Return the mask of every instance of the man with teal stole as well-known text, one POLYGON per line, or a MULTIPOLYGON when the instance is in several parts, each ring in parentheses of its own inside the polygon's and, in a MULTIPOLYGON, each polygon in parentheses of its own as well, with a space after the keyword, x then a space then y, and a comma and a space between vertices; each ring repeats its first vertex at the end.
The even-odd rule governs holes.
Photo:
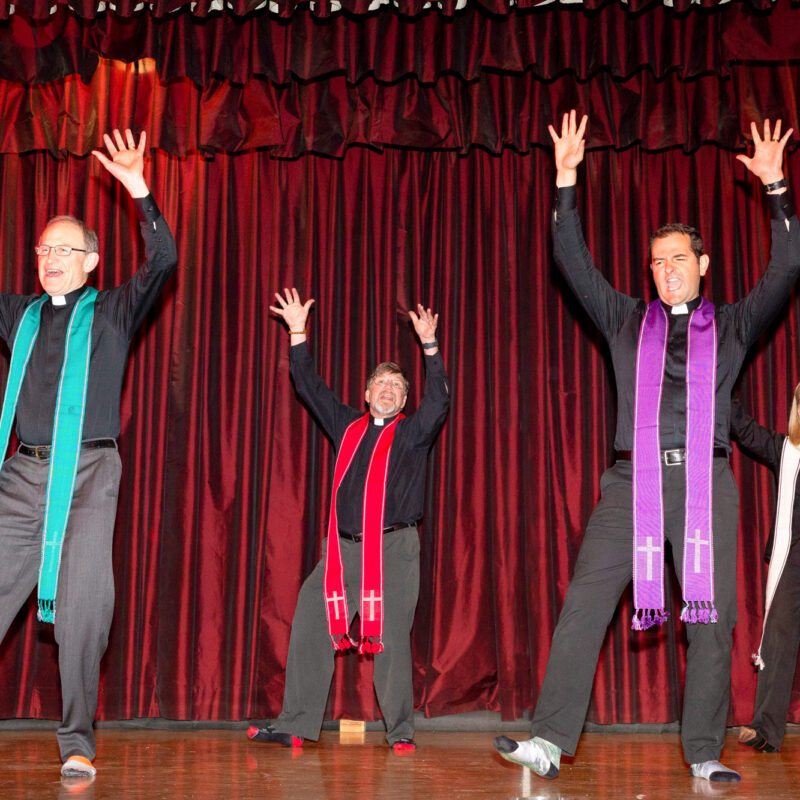
POLYGON ((120 287, 99 291, 86 285, 89 275, 99 263, 98 238, 82 221, 67 215, 50 219, 35 248, 42 295, 0 294, 0 335, 12 350, 0 422, 0 445, 4 456, 14 423, 20 448, 0 468, 0 641, 32 590, 37 587, 38 619, 53 624, 58 651, 64 717, 57 733, 64 777, 94 778, 95 737, 92 728, 97 705, 100 660, 106 649, 114 604, 112 545, 121 467, 116 441, 120 427, 120 396, 130 339, 177 265, 175 241, 144 180, 145 133, 136 144, 131 130, 103 137, 108 154, 93 150, 94 157, 121 183, 133 199, 145 245, 146 260, 133 277, 120 287))

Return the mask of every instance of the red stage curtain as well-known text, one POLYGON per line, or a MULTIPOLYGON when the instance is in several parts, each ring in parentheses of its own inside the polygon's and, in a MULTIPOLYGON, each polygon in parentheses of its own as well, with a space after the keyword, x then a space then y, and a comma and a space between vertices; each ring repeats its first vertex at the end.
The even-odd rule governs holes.
MULTIPOLYGON (((295 397, 289 380, 286 332, 264 312, 274 290, 289 284, 318 299, 311 321, 311 345, 323 376, 350 402, 359 405, 366 372, 375 361, 395 356, 412 370, 412 408, 422 381, 421 356, 402 310, 422 299, 441 312, 441 341, 452 385, 453 409, 431 459, 427 513, 423 528, 423 590, 413 638, 419 706, 431 715, 486 708, 514 718, 531 706, 541 681, 554 625, 602 470, 610 461, 614 400, 604 348, 551 265, 548 221, 553 179, 549 153, 452 154, 353 149, 340 161, 310 156, 279 162, 262 154, 175 158, 156 152, 151 165, 153 190, 178 238, 181 270, 134 346, 124 396, 122 451, 125 467, 115 545, 118 608, 102 675, 101 717, 234 718, 276 716, 280 706, 288 634, 299 584, 317 558, 328 496, 331 450, 295 397)), ((769 218, 760 194, 728 152, 706 145, 694 153, 590 152, 580 194, 590 247, 609 278, 622 290, 651 296, 646 265, 647 233, 666 218, 689 219, 704 231, 713 266, 706 290, 715 302, 733 299, 751 287, 764 268, 769 218)), ((88 159, 37 154, 2 158, 3 288, 20 292, 34 289, 31 248, 48 214, 75 212, 99 228, 103 258, 96 282, 100 287, 124 280, 141 254, 131 208, 88 159)), ((616 617, 599 670, 590 718, 602 722, 664 721, 678 718, 682 651, 680 625, 669 624, 659 633, 631 634, 627 600, 616 617)), ((757 640, 763 578, 760 556, 769 508, 769 475, 734 456, 744 489, 741 538, 741 620, 736 632, 733 720, 747 719, 755 680, 748 657, 757 640)), ((23 614, 3 645, 0 663, 0 716, 58 716, 59 696, 51 632, 23 614)), ((799 370, 795 302, 749 368, 744 390, 760 418, 782 424, 799 370)), ((330 712, 371 718, 374 704, 366 663, 342 658, 330 712)), ((790 178, 799 186, 798 162, 791 160, 790 178)))
MULTIPOLYGON (((424 58, 408 27, 364 61, 345 44, 316 49, 313 35, 265 79, 212 78, 215 51, 183 57, 178 38, 159 28, 173 80, 160 80, 151 63, 108 61, 109 43, 73 77, 1 83, 5 113, 0 128, 0 289, 34 291, 32 246, 49 215, 66 212, 84 217, 100 233, 102 262, 95 279, 100 288, 124 281, 142 255, 133 210, 87 154, 113 124, 149 130, 151 186, 179 242, 180 270, 134 344, 123 397, 123 480, 115 544, 116 616, 102 674, 100 716, 107 719, 147 716, 187 719, 263 718, 279 713, 289 630, 298 588, 318 557, 330 481, 331 449, 291 390, 285 331, 265 313, 274 291, 290 284, 318 299, 311 320, 312 348, 323 376, 352 404, 360 404, 365 376, 374 362, 390 356, 409 366, 415 387, 422 385, 421 356, 403 311, 421 299, 441 312, 441 343, 453 390, 453 408, 431 459, 423 540, 421 599, 413 635, 418 706, 430 715, 491 708, 512 719, 533 706, 543 676, 551 635, 604 467, 611 461, 615 394, 604 346, 553 268, 548 226, 554 179, 546 123, 575 103, 592 115, 590 147, 581 177, 580 202, 592 253, 615 287, 651 297, 646 261, 648 233, 668 218, 694 222, 704 233, 712 265, 705 292, 716 302, 733 300, 751 288, 765 267, 769 227, 763 196, 733 157, 745 144, 749 118, 780 115, 797 129, 797 67, 739 64, 695 49, 690 81, 655 50, 653 64, 622 75, 600 68, 603 60, 624 70, 623 42, 609 38, 601 59, 545 82, 530 65, 531 30, 519 14, 491 46, 448 39, 449 56, 424 58), (391 69, 396 64, 425 63, 432 80, 421 82, 391 69), (524 66, 509 72, 484 68, 490 52, 524 66), (287 64, 303 64, 315 82, 295 81, 287 64), (369 65, 382 64, 393 83, 371 76, 369 65), (465 64, 466 74, 445 74, 447 64, 465 64), (180 70, 199 63, 200 83, 180 70)), ((680 624, 645 634, 631 634, 627 594, 603 650, 589 719, 599 722, 664 722, 680 716, 683 648, 680 624)), ((773 495, 768 471, 734 454, 733 464, 742 489, 739 625, 735 633, 732 722, 748 721, 755 685, 749 654, 757 645, 765 574, 761 560, 773 495)), ((52 632, 26 610, 0 646, 0 717, 59 716, 60 703, 52 632)), ((742 385, 745 402, 762 422, 783 428, 799 376, 795 296, 749 363, 742 385)), ((352 656, 339 659, 330 713, 370 719, 376 711, 366 663, 352 656)), ((672 17, 659 10, 652 41, 712 41, 714 14, 672 17)), ((726 30, 727 42, 785 42, 794 32, 769 26, 777 11, 726 30)), ((790 182, 800 188, 800 160, 793 150, 788 159, 790 182)), ((568 63, 564 41, 551 65, 568 63)), ((81 60, 75 38, 63 53, 81 60)), ((341 16, 333 22, 343 33, 352 23, 341 16)))

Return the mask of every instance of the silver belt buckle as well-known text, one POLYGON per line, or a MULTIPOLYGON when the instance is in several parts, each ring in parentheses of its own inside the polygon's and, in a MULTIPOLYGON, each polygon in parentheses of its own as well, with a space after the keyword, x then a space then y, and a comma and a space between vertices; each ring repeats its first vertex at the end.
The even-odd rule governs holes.
POLYGON ((674 449, 665 450, 661 452, 661 457, 664 464, 668 466, 679 464, 685 461, 684 448, 676 448, 674 449), (669 460, 672 455, 676 456, 675 460, 669 460))

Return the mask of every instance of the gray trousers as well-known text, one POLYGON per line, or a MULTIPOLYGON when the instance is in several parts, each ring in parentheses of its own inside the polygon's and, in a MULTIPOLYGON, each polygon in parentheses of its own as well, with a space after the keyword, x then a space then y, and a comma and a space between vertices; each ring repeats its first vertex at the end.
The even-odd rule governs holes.
MULTIPOLYGON (((410 634, 419 592, 419 539, 416 527, 383 534, 384 602, 383 652, 374 656, 374 686, 387 731, 387 739, 390 745, 402 738, 411 738, 414 733, 413 714, 414 710, 410 634)), ((323 546, 323 557, 304 583, 300 591, 291 629, 283 707, 275 727, 282 731, 313 740, 318 740, 334 670, 334 653, 328 631, 323 592, 325 542, 323 546)), ((361 544, 340 539, 348 609, 351 623, 358 610, 361 575, 361 544)))
MULTIPOLYGON (((91 760, 95 754, 95 739, 92 727, 97 704, 100 659, 105 651, 114 607, 114 587, 112 565, 112 543, 121 467, 117 449, 87 449, 81 452, 70 514, 62 550, 57 592, 54 633, 57 644, 62 696, 62 722, 57 734, 62 761, 73 755, 83 755, 91 760)), ((17 453, 5 462, 0 473, 0 641, 4 638, 10 624, 37 584, 41 552, 42 530, 49 462, 17 453)))
MULTIPOLYGON (((573 755, 586 718, 598 656, 611 619, 622 592, 632 579, 632 465, 622 460, 604 473, 601 480, 601 498, 589 521, 574 572, 554 634, 544 681, 534 714, 531 733, 558 745, 566 754, 573 755)), ((727 459, 714 458, 713 477, 714 601, 720 619, 715 624, 682 624, 688 640, 681 738, 687 764, 719 759, 723 745, 729 705, 732 633, 736 620, 736 560, 738 517, 738 493, 727 459)), ((685 492, 685 473, 682 465, 663 467, 663 484, 665 537, 670 543, 679 579, 683 555, 683 536, 685 492)), ((650 692, 667 691, 666 687, 650 686, 650 692)), ((630 637, 642 637, 648 634, 631 631, 630 637)), ((637 677, 640 682, 650 679, 645 672, 637 677)))
POLYGON ((773 747, 780 749, 785 730, 796 668, 798 651, 800 644, 800 544, 794 542, 775 592, 765 627, 761 652, 766 667, 759 671, 753 720, 751 724, 773 747))

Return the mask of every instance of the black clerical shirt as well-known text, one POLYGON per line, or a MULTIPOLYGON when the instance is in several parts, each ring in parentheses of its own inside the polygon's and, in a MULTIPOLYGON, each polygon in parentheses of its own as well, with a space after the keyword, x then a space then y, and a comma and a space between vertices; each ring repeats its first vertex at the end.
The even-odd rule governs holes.
MULTIPOLYGON (((423 516, 424 486, 428 452, 447 415, 449 403, 449 394, 442 356, 438 354, 425 356, 426 378, 424 395, 414 413, 409 414, 398 422, 390 455, 384 511, 384 526, 415 522, 423 516)), ((312 357, 305 342, 290 347, 290 370, 296 389, 338 451, 347 426, 365 413, 343 403, 324 382, 314 369, 312 357)), ((385 427, 374 424, 374 417, 342 482, 337 495, 337 515, 339 531, 353 534, 362 532, 363 493, 369 460, 378 435, 385 427)))
MULTIPOLYGON (((770 467, 779 481, 780 474, 780 464, 783 447, 786 435, 769 430, 758 423, 746 413, 739 402, 734 398, 731 408, 731 433, 744 450, 770 467)), ((800 481, 795 489, 792 518, 792 529, 791 542, 793 546, 800 540, 800 481)), ((766 555, 768 560, 771 554, 774 537, 774 524, 768 541, 766 555)))
MULTIPOLYGON (((641 323, 646 309, 645 300, 626 295, 614 289, 595 266, 586 246, 575 204, 576 190, 574 186, 559 189, 552 225, 555 259, 575 295, 608 342, 615 374, 618 405, 615 450, 628 451, 633 450, 636 354, 641 323)), ((729 448, 729 424, 731 391, 748 349, 765 329, 787 299, 800 273, 800 223, 785 194, 771 197, 772 241, 769 267, 748 295, 737 303, 716 305, 717 344, 716 403, 714 446, 729 448)), ((665 304, 669 316, 668 349, 660 420, 661 446, 665 449, 685 447, 685 370, 687 314, 675 316, 665 304)), ((699 298, 688 305, 690 310, 701 302, 699 298)))
MULTIPOLYGON (((176 266, 177 257, 174 239, 152 196, 134 200, 145 245, 146 261, 127 283, 113 289, 100 291, 96 298, 92 329, 91 352, 83 432, 83 439, 118 438, 120 426, 120 396, 130 339, 176 266)), ((75 303, 82 292, 82 288, 65 296, 66 304, 57 306, 48 301, 42 306, 39 331, 20 391, 16 415, 16 434, 21 441, 31 445, 51 445, 58 386, 64 357, 65 340, 70 315, 75 303)), ((26 307, 40 296, 4 294, 0 295, 0 335, 11 348, 19 321, 26 307)))

